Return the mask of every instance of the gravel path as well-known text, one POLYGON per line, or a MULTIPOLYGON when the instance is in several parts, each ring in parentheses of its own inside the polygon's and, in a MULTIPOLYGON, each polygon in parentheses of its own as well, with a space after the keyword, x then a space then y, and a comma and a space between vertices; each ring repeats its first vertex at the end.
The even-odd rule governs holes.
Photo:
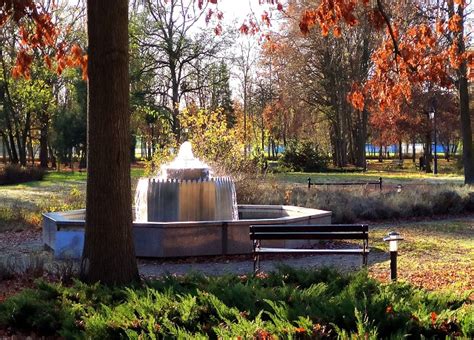
MULTIPOLYGON (((237 274, 247 274, 253 271, 253 261, 250 255, 239 256, 172 259, 139 259, 138 263, 140 274, 145 277, 155 277, 168 274, 181 275, 188 273, 200 273, 208 275, 237 274)), ((59 261, 54 260, 51 252, 44 249, 40 231, 30 231, 0 233, 0 262, 11 264, 15 263, 17 268, 24 268, 39 258, 50 268, 54 268, 59 261)), ((362 260, 360 256, 322 255, 307 255, 289 256, 269 255, 261 259, 261 270, 266 271, 272 271, 282 264, 297 268, 310 268, 333 267, 343 271, 355 270, 361 267, 362 260)), ((369 264, 388 260, 387 254, 380 252, 372 252, 369 258, 369 264)))
MULTIPOLYGON (((153 261, 143 260, 139 261, 139 270, 142 275, 146 277, 155 277, 167 274, 183 275, 189 273, 200 273, 208 275, 239 274, 247 274, 253 272, 253 262, 251 258, 244 260, 236 260, 232 259, 221 262, 217 262, 210 260, 210 262, 190 263, 168 263, 170 262, 154 263, 153 261)), ((353 271, 361 268, 362 260, 360 256, 322 255, 310 255, 287 258, 277 258, 267 259, 263 258, 261 261, 261 269, 265 272, 273 271, 279 266, 284 265, 296 268, 302 268, 309 269, 327 267, 335 268, 341 271, 353 271)), ((376 262, 388 261, 388 254, 379 252, 373 253, 369 256, 369 265, 376 262)))

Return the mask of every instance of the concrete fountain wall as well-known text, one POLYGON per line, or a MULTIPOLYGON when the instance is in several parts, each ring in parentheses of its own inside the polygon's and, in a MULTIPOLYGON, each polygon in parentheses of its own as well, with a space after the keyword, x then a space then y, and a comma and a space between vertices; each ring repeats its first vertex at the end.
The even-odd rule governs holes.
MULTIPOLYGON (((248 205, 238 205, 239 220, 170 222, 133 222, 133 231, 136 254, 139 257, 170 257, 216 255, 237 254, 249 254, 252 249, 252 244, 249 238, 249 226, 261 224, 331 224, 331 212, 327 211, 292 206, 248 205)), ((63 212, 47 213, 43 214, 43 236, 44 244, 53 250, 56 258, 80 258, 84 241, 84 223, 85 210, 76 210, 63 212)), ((297 244, 303 246, 305 241, 273 241, 268 245, 293 247, 297 244)))

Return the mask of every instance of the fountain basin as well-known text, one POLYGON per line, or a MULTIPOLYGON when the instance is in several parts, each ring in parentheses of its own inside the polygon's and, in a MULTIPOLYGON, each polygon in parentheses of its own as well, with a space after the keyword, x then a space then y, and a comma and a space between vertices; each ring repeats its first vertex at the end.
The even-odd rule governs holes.
MULTIPOLYGON (((249 237, 249 226, 261 224, 331 224, 331 212, 316 209, 279 205, 238 205, 239 220, 197 221, 173 222, 133 222, 133 233, 136 253, 137 257, 152 257, 156 258, 217 255, 248 254, 252 252, 252 243, 249 237)), ((85 209, 71 211, 48 213, 43 214, 43 242, 47 247, 52 249, 56 258, 81 258, 84 240, 85 209)), ((275 240, 267 243, 268 245, 278 247, 292 247, 309 245, 308 241, 275 240)))

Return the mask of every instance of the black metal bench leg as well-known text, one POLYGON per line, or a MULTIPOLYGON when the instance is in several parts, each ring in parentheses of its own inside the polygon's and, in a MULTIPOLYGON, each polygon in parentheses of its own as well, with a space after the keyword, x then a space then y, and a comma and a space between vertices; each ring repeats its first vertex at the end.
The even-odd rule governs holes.
POLYGON ((366 267, 368 266, 368 252, 367 254, 368 248, 368 240, 364 240, 363 243, 363 252, 364 250, 363 257, 363 266, 366 267))
POLYGON ((254 239, 253 246, 253 255, 254 265, 253 267, 254 275, 257 274, 260 268, 260 257, 258 253, 256 252, 257 246, 258 248, 260 244, 259 241, 255 240, 254 239))

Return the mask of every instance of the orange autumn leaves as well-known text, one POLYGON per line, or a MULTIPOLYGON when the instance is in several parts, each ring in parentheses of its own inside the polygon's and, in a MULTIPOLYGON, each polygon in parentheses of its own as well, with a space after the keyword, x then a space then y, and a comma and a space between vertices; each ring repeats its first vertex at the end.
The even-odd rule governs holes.
POLYGON ((46 66, 50 69, 54 69, 59 75, 67 67, 81 67, 83 71, 83 78, 87 78, 87 57, 80 47, 77 45, 70 46, 60 39, 60 30, 53 21, 51 14, 46 11, 40 4, 30 0, 0 0, 0 27, 11 20, 19 26, 20 48, 17 54, 16 63, 12 70, 13 77, 21 77, 30 78, 30 72, 32 63, 34 59, 34 51, 38 52, 42 57, 46 66))
MULTIPOLYGON (((311 28, 318 24, 319 24, 323 35, 327 35, 332 28, 335 36, 341 36, 341 30, 340 23, 344 22, 349 25, 354 25, 358 23, 354 13, 356 6, 359 1, 355 0, 322 0, 318 7, 314 9, 306 9, 302 14, 299 25, 302 33, 307 34, 311 28)), ((364 3, 369 1, 360 1, 364 3)))
POLYGON ((419 24, 410 28, 400 37, 395 26, 395 32, 398 43, 398 55, 394 53, 395 47, 391 38, 387 37, 378 49, 373 53, 372 58, 374 65, 373 72, 369 80, 361 87, 355 87, 355 91, 349 95, 348 99, 356 109, 361 110, 365 107, 363 103, 370 102, 378 110, 383 111, 387 109, 399 111, 402 104, 406 101, 411 101, 413 88, 422 86, 429 83, 445 88, 450 88, 453 83, 450 77, 450 70, 459 68, 463 60, 468 57, 466 53, 460 54, 455 42, 447 47, 440 46, 441 36, 449 28, 439 25, 436 31, 426 24, 419 24))
MULTIPOLYGON (((413 25, 400 34, 397 22, 393 20, 383 11, 383 1, 355 0, 321 0, 317 7, 304 10, 300 18, 299 26, 302 33, 306 35, 313 26, 319 26, 323 37, 331 32, 338 38, 341 34, 341 25, 352 26, 356 25, 362 20, 366 20, 376 29, 387 28, 387 35, 380 47, 371 55, 374 66, 370 79, 363 85, 355 84, 347 99, 356 109, 362 111, 368 104, 377 111, 392 110, 398 111, 403 103, 411 100, 413 88, 429 83, 448 88, 452 86, 453 82, 450 78, 450 70, 459 68, 464 60, 471 61, 466 53, 459 53, 456 38, 448 46, 442 46, 443 37, 450 34, 461 34, 462 28, 462 17, 456 13, 452 13, 447 21, 439 20, 433 24, 428 21, 413 25)), ((449 0, 459 6, 466 6, 465 0, 449 0)))

